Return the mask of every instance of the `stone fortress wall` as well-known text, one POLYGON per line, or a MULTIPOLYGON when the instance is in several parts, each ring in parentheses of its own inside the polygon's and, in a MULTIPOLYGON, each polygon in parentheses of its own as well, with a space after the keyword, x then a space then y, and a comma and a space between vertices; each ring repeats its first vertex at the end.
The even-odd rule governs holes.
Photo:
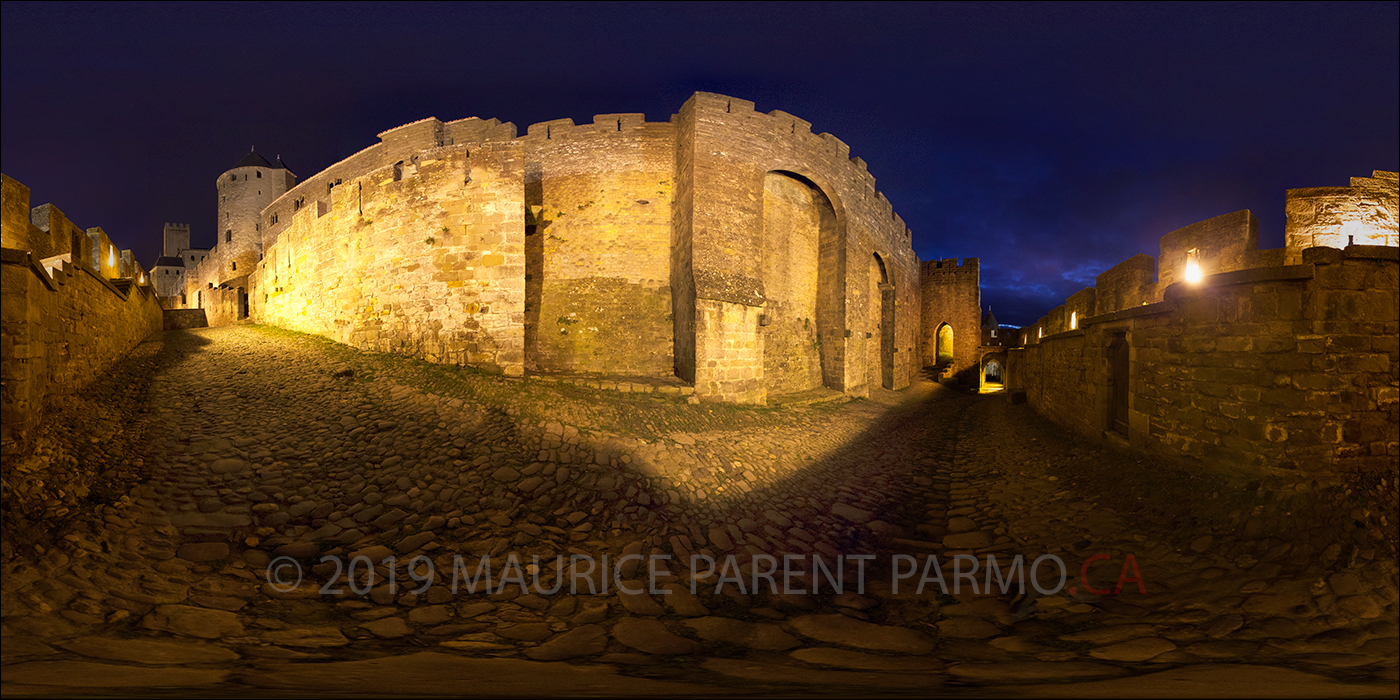
POLYGON ((1360 187, 1288 190, 1288 245, 1282 249, 1257 250, 1257 222, 1247 210, 1217 217, 1162 236, 1160 258, 1138 255, 1099 275, 1095 287, 1083 289, 1023 332, 1024 348, 1008 350, 1008 390, 1024 391, 1029 404, 1044 415, 1080 433, 1150 451, 1220 463, 1318 470, 1394 470, 1400 451, 1400 297, 1396 235, 1397 174, 1378 171, 1360 187), (1318 216, 1317 210, 1373 213, 1362 225, 1337 222, 1362 220, 1318 216), (1186 274, 1191 261, 1201 269, 1198 282, 1186 274), (1350 231, 1351 245, 1337 237, 1336 230, 1350 231), (1344 247, 1312 245, 1320 241, 1344 247))
POLYGON ((427 148, 414 148, 404 134, 385 132, 379 153, 361 153, 349 159, 369 170, 357 174, 342 163, 292 189, 263 212, 273 238, 249 280, 253 320, 320 335, 364 349, 403 353, 432 361, 486 367, 517 376, 523 367, 524 207, 520 144, 508 138, 449 143, 439 139, 441 124, 433 120, 402 127, 427 148))
POLYGON ((932 367, 939 363, 939 356, 951 357, 946 373, 962 381, 977 367, 981 335, 980 270, 978 258, 965 258, 961 263, 956 259, 929 260, 922 263, 922 365, 932 367))
POLYGON ((743 402, 764 402, 770 374, 782 377, 780 387, 786 391, 828 388, 862 396, 871 386, 906 387, 919 366, 919 269, 908 229, 879 191, 863 160, 849 155, 849 147, 831 134, 813 135, 808 122, 784 112, 756 113, 751 102, 699 92, 676 114, 678 191, 673 210, 672 287, 676 302, 676 368, 680 378, 694 381, 696 394, 743 402), (820 384, 811 377, 811 365, 820 365, 820 384), (788 279, 777 276, 786 266, 788 279))
POLYGON ((592 124, 575 125, 569 118, 533 125, 522 139, 525 161, 525 200, 527 207, 525 340, 527 369, 534 371, 578 371, 665 378, 674 374, 670 254, 676 129, 673 123, 647 123, 641 114, 596 115, 592 124))
POLYGON ((565 371, 649 377, 679 376, 706 399, 764 404, 769 396, 826 388, 860 396, 872 386, 905 387, 920 366, 920 270, 907 228, 846 144, 786 112, 756 113, 751 102, 697 92, 668 123, 648 123, 638 114, 599 115, 587 126, 564 119, 534 125, 517 138, 513 124, 474 118, 445 123, 430 118, 379 134, 381 141, 293 187, 262 209, 257 226, 262 256, 245 281, 213 254, 187 283, 186 299, 208 311, 211 326, 238 320, 239 288, 247 290, 251 320, 318 334, 366 349, 400 352, 432 361, 475 366, 512 375, 565 371))
MULTIPOLYGON (((908 229, 844 143, 785 112, 758 113, 744 100, 698 92, 667 122, 647 122, 638 114, 598 114, 591 125, 564 119, 533 125, 520 137, 513 124, 473 118, 446 123, 429 118, 381 133, 379 142, 299 183, 283 165, 242 163, 219 178, 221 243, 207 253, 176 243, 187 263, 181 307, 201 313, 170 317, 175 326, 220 325, 247 319, 320 335, 355 346, 508 374, 570 372, 683 380, 703 399, 762 404, 776 397, 827 390, 862 396, 874 386, 898 389, 945 354, 952 374, 978 371, 994 351, 1006 386, 1045 415, 1081 433, 1152 451, 1243 464, 1338 469, 1395 468, 1400 380, 1397 338, 1396 174, 1377 172, 1346 187, 1288 190, 1287 247, 1259 251, 1257 222, 1247 210, 1215 217, 1164 235, 1158 256, 1137 255, 1107 271, 1021 333, 1021 348, 981 348, 977 258, 918 262, 908 229)), ((30 210, 28 189, 4 178, 5 420, 7 438, 31 427, 46 396, 75 388, 162 325, 153 281, 99 229, 80 230, 50 204, 30 210)))
POLYGON ((30 210, 30 189, 7 176, 0 175, 3 250, 0 256, 0 339, 0 441, 6 456, 22 450, 48 398, 81 389, 147 337, 162 328, 162 310, 149 275, 133 259, 130 250, 118 250, 101 228, 82 229, 71 222, 60 210, 49 203, 30 210))

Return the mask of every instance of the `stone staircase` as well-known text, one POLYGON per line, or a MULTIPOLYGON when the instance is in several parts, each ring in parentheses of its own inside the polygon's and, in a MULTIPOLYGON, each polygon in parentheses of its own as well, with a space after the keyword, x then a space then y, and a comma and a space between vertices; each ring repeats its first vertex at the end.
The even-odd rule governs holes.
POLYGON ((942 383, 952 381, 953 377, 952 363, 951 359, 943 358, 931 367, 924 367, 921 372, 926 379, 942 383))

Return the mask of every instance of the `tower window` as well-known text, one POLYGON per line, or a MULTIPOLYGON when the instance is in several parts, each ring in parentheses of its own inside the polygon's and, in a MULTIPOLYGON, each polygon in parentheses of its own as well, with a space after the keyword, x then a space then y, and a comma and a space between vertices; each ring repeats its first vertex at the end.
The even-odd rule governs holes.
POLYGON ((226 242, 231 242, 232 233, 231 229, 226 231, 226 242))
POLYGON ((231 174, 230 179, 230 181, 236 181, 236 174, 231 174))
POLYGON ((259 169, 259 171, 256 171, 257 177, 257 178, 261 178, 262 177, 262 173, 259 169))
POLYGON ((236 272, 237 266, 236 262, 232 262, 231 265, 231 270, 236 272))

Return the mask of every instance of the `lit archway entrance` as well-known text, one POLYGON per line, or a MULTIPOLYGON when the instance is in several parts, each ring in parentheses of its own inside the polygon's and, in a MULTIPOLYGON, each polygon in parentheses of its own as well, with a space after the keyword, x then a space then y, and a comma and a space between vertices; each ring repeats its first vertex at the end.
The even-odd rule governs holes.
POLYGON ((1000 363, 994 360, 988 363, 985 370, 985 382, 988 384, 1002 384, 1002 369, 1000 363))
POLYGON ((938 328, 936 339, 936 361, 940 363, 952 361, 954 356, 953 345, 953 329, 946 323, 938 328))

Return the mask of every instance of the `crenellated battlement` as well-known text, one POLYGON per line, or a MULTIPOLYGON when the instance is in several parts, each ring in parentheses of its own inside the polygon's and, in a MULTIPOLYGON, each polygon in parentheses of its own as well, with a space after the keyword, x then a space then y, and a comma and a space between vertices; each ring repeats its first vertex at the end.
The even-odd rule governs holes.
POLYGON ((909 228, 876 184, 867 164, 831 133, 813 134, 810 122, 780 110, 758 114, 750 101, 698 92, 666 122, 649 122, 642 113, 601 113, 585 124, 566 118, 533 123, 518 135, 513 124, 470 118, 446 123, 432 116, 380 132, 379 141, 285 190, 259 211, 260 247, 248 264, 231 256, 226 230, 187 283, 188 303, 212 309, 211 326, 233 321, 238 302, 250 317, 389 351, 410 344, 420 356, 517 372, 528 369, 637 372, 644 376, 682 374, 705 398, 764 402, 765 391, 797 391, 824 385, 862 395, 870 386, 903 387, 917 370, 919 270, 909 228), (772 354, 795 353, 792 363, 730 353, 738 339, 761 332, 772 341, 772 354), (819 290, 788 284, 793 267, 816 266, 819 290), (766 330, 757 331, 756 303, 768 305, 766 330), (799 323, 779 327, 780 305, 799 323), (802 366, 786 379, 760 377, 802 366), (812 332, 850 344, 815 342, 812 332))
POLYGON ((826 132, 812 134, 811 123, 784 111, 775 109, 767 113, 761 113, 756 110, 753 102, 714 93, 696 92, 691 99, 697 114, 703 119, 707 113, 724 120, 734 120, 761 125, 774 138, 792 140, 799 149, 823 153, 832 161, 845 162, 849 170, 847 176, 853 181, 859 181, 868 189, 879 194, 875 189, 875 177, 869 173, 867 163, 860 157, 851 155, 849 145, 834 135, 826 132))
POLYGON ((961 265, 958 258, 943 259, 923 261, 921 271, 925 275, 974 275, 979 273, 979 258, 963 258, 961 265))
POLYGON ((595 138, 624 137, 642 132, 654 131, 663 129, 669 132, 673 127, 673 122, 647 122, 643 113, 613 113, 595 115, 591 124, 575 124, 571 118, 551 120, 530 125, 525 136, 519 137, 522 141, 533 142, 556 140, 579 140, 595 138))
POLYGON ((50 398, 81 389, 143 340, 162 328, 162 311, 149 275, 136 263, 130 250, 118 250, 101 227, 83 229, 70 221, 57 207, 47 204, 30 210, 30 188, 0 173, 0 239, 3 243, 0 260, 4 302, 0 320, 5 335, 0 353, 0 447, 9 459, 15 447, 25 442, 50 398))
POLYGON ((373 144, 332 165, 288 190, 265 207, 261 215, 263 229, 271 233, 271 240, 290 223, 292 216, 311 203, 319 202, 328 203, 331 189, 344 182, 410 160, 423 151, 454 146, 472 146, 487 142, 516 139, 516 126, 511 122, 471 117, 444 123, 435 117, 429 117, 378 133, 380 143, 373 144))
POLYGON ((1397 246, 1396 212, 1400 202, 1395 174, 1376 170, 1371 178, 1352 178, 1352 187, 1289 188, 1286 193, 1286 248, 1258 250, 1258 220, 1246 209, 1200 221, 1161 235, 1159 256, 1139 254, 1096 276, 1096 286, 1082 290, 1035 324, 1027 340, 1080 329, 1079 320, 1124 312, 1172 298, 1173 291, 1206 287, 1240 273, 1304 264, 1307 248, 1366 249, 1397 246))

